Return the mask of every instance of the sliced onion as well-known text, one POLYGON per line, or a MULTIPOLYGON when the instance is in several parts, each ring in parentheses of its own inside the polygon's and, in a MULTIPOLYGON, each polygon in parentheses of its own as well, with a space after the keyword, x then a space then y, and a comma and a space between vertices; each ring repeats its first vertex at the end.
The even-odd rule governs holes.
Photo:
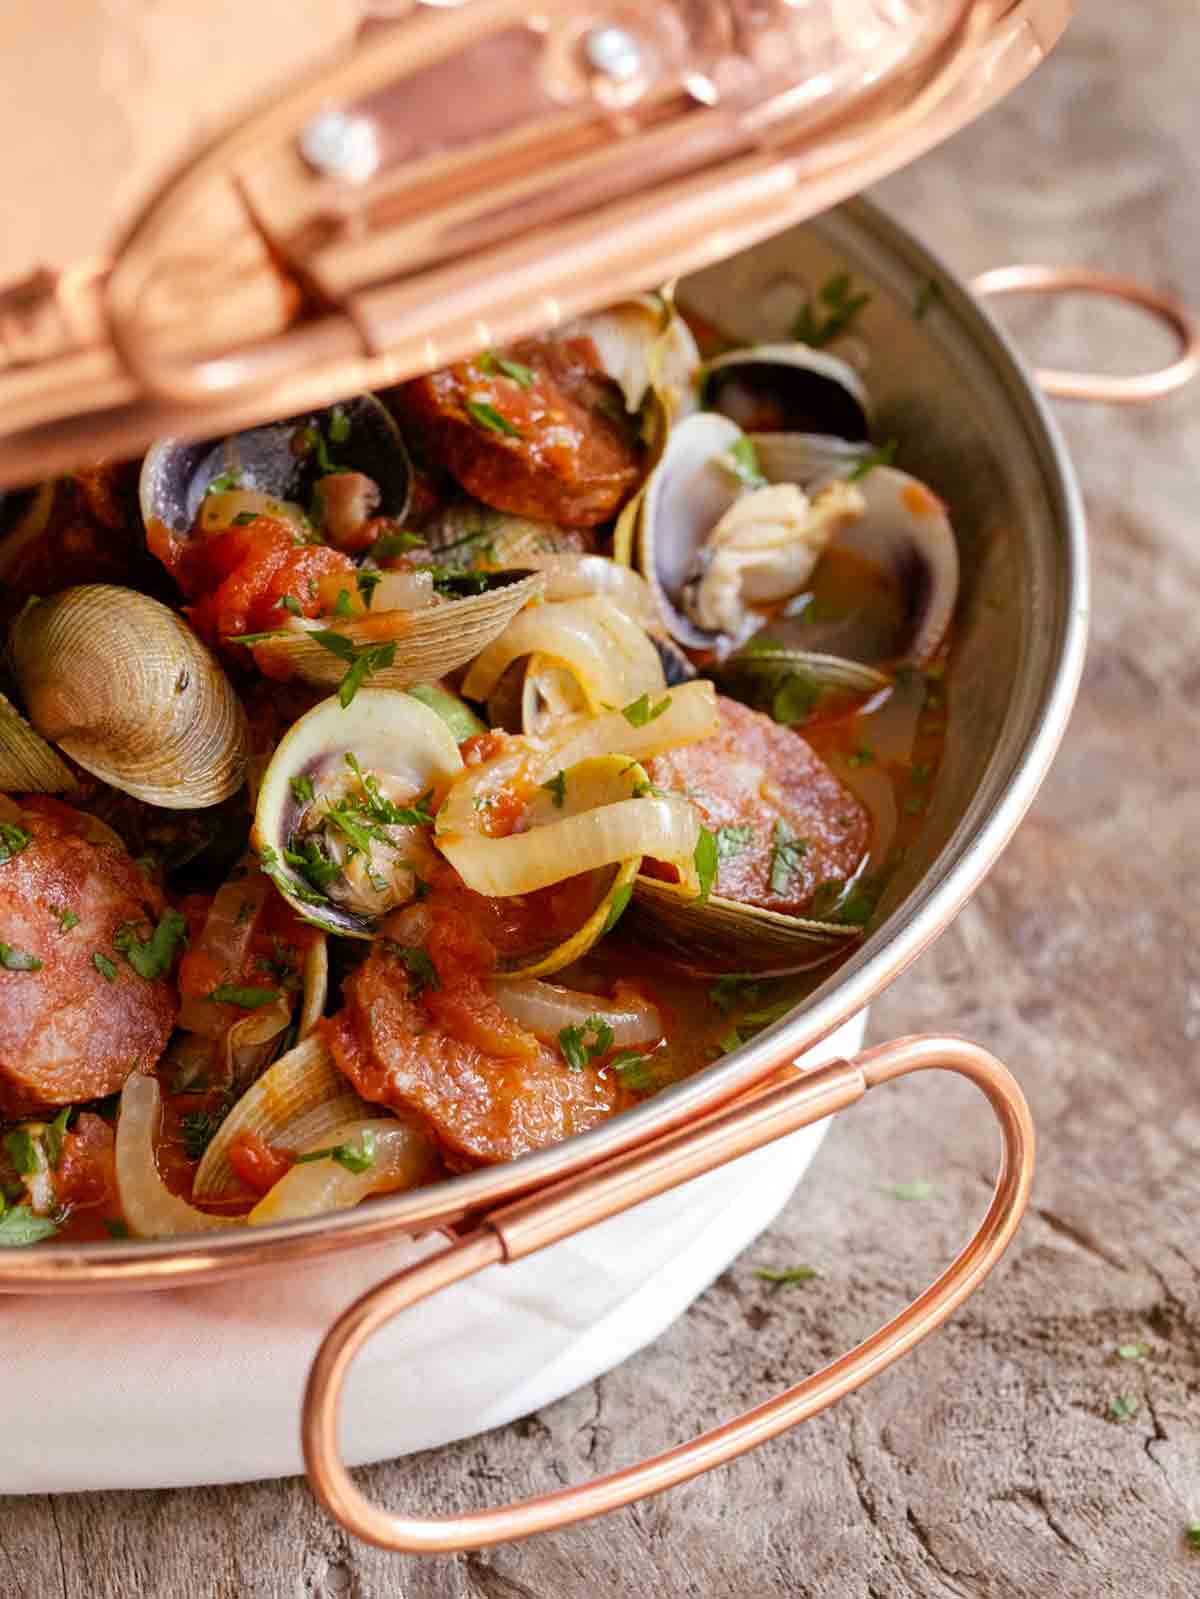
POLYGON ((546 573, 546 601, 559 601, 587 596, 602 595, 613 601, 647 632, 664 632, 664 625, 647 580, 634 569, 601 555, 574 553, 556 553, 530 556, 524 563, 546 573))
POLYGON ((347 593, 350 613, 355 616, 398 610, 408 611, 425 608, 436 603, 438 598, 433 586, 433 575, 429 569, 417 568, 385 573, 371 573, 379 580, 372 587, 359 589, 354 573, 331 573, 319 579, 317 590, 320 603, 325 613, 345 615, 347 601, 339 599, 343 592, 347 593))
POLYGON ((297 1041, 304 1041, 324 1014, 328 998, 328 983, 329 967, 326 935, 322 932, 309 947, 304 958, 302 976, 302 998, 297 1030, 297 1041))
POLYGON ((545 1042, 554 1043, 563 1027, 583 1024, 595 1016, 612 1028, 614 1045, 620 1047, 649 1046, 658 1043, 664 1032, 661 1016, 656 1006, 649 1002, 620 1005, 600 996, 533 979, 495 979, 489 985, 501 1009, 545 1042))
POLYGON ((639 760, 710 737, 719 731, 720 721, 714 685, 708 680, 698 679, 667 691, 669 702, 665 711, 635 728, 621 710, 594 717, 585 723, 576 722, 545 745, 544 766, 552 773, 594 755, 617 753, 639 760))
POLYGON ((136 1072, 126 1082, 121 1095, 115 1143, 115 1167, 117 1188, 123 1214, 131 1232, 138 1237, 155 1238, 222 1229, 242 1225, 242 1219, 213 1215, 200 1211, 169 1191, 158 1173, 153 1146, 160 1113, 160 1090, 156 1078, 136 1072))
MULTIPOLYGON (((243 857, 237 868, 218 890, 210 907, 196 950, 209 957, 225 979, 237 980, 240 976, 262 911, 271 893, 271 882, 261 871, 254 855, 243 857)), ((192 996, 184 1000, 178 1020, 179 1028, 213 1039, 221 1037, 228 1026, 227 1016, 204 996, 192 996)))
POLYGON ((206 495, 200 507, 198 518, 200 531, 206 535, 222 532, 237 524, 238 517, 248 515, 266 517, 292 527, 305 538, 310 534, 310 523, 302 508, 298 505, 256 490, 240 489, 206 495))
POLYGON ((592 712, 609 705, 622 706, 647 693, 660 695, 666 686, 661 661, 651 640, 641 628, 603 595, 535 605, 518 614, 502 634, 477 657, 463 681, 462 692, 468 699, 488 701, 503 674, 514 661, 535 653, 550 656, 570 669, 580 683, 592 712))
POLYGON ((346 1145, 353 1149, 364 1148, 364 1135, 373 1142, 374 1163, 363 1172, 353 1172, 331 1157, 295 1165, 251 1211, 247 1220, 254 1226, 350 1208, 369 1195, 415 1187, 436 1172, 438 1151, 428 1135, 411 1123, 392 1118, 350 1120, 321 1135, 318 1142, 303 1149, 300 1153, 346 1145))

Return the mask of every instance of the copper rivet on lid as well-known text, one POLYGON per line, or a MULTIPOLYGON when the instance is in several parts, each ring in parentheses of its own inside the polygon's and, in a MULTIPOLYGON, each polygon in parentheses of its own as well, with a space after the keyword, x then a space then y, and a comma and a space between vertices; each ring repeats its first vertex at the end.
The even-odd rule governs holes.
POLYGON ((583 50, 589 65, 596 71, 617 82, 627 82, 638 76, 642 69, 642 56, 640 47, 633 35, 623 28, 613 25, 593 27, 584 37, 583 50))
POLYGON ((301 131, 298 137, 298 147, 305 161, 315 170, 325 176, 348 182, 364 182, 379 168, 381 157, 375 124, 365 117, 350 115, 337 108, 318 113, 301 131))

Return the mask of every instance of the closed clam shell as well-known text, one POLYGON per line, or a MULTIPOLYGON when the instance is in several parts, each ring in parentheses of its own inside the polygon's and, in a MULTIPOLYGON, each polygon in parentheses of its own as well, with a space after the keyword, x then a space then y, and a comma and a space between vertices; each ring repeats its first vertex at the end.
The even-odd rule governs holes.
POLYGON ((835 957, 863 933, 859 926, 806 920, 742 904, 714 895, 703 901, 674 885, 640 875, 636 881, 632 913, 635 925, 657 946, 700 975, 707 975, 750 970, 761 976, 793 973, 816 967, 835 957))
POLYGON ((59 793, 76 788, 75 778, 50 745, 33 730, 8 699, 0 693, 0 792, 59 793))
POLYGON ((241 1097, 216 1132, 197 1169, 193 1191, 196 1199, 218 1198, 236 1184, 235 1174, 227 1156, 232 1143, 242 1134, 253 1133, 269 1142, 280 1142, 294 1124, 303 1123, 305 1136, 312 1136, 314 1112, 349 1095, 346 1078, 338 1071, 326 1046, 317 1036, 310 1036, 273 1063, 241 1097))
POLYGON ((9 640, 14 672, 33 727, 95 776, 143 801, 167 808, 188 809, 215 805, 233 794, 245 780, 250 740, 244 710, 220 665, 182 619, 161 603, 134 591, 106 585, 87 585, 68 589, 26 609, 13 626, 9 640))
POLYGON ((370 681, 376 687, 397 688, 446 676, 476 656, 500 635, 522 608, 542 595, 545 581, 540 573, 505 572, 490 574, 486 590, 417 610, 374 613, 363 619, 306 627, 296 618, 289 627, 255 645, 259 660, 273 676, 293 676, 316 687, 336 687, 346 675, 346 661, 313 638, 312 633, 324 629, 341 635, 359 650, 395 644, 392 663, 374 669, 370 681))

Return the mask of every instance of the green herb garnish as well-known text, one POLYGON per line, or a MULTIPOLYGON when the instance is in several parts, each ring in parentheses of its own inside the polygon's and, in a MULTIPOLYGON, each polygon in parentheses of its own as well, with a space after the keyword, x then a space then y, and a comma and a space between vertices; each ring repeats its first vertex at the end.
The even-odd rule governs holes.
POLYGON ((58 1224, 50 1218, 35 1214, 28 1206, 22 1205, 7 1209, 0 1216, 0 1248, 28 1246, 44 1241, 58 1233, 58 1224))
POLYGON ((794 1286, 822 1278, 824 1274, 819 1269, 806 1265, 791 1267, 760 1267, 755 1270, 755 1276, 761 1280, 779 1286, 794 1286))
POLYGON ((43 1144, 49 1166, 56 1170, 60 1165, 63 1149, 63 1142, 68 1130, 68 1123, 75 1109, 75 1105, 68 1105, 61 1108, 43 1135, 43 1144))
POLYGON ((356 577, 356 582, 359 594, 362 598, 365 609, 370 610, 372 606, 375 589, 382 580, 383 574, 375 571, 359 571, 356 577))
POLYGON ((871 746, 863 744, 857 747, 848 757, 848 764, 852 767, 861 767, 875 762, 876 758, 875 752, 871 746))
POLYGON ((638 699, 623 707, 622 715, 634 728, 641 728, 664 714, 671 702, 671 695, 667 695, 656 704, 652 704, 648 692, 644 692, 638 699))
POLYGON ((0 864, 4 864, 24 851, 32 840, 32 835, 22 827, 10 822, 0 822, 0 864))
POLYGON ((771 892, 778 895, 787 895, 794 877, 801 869, 801 863, 809 848, 809 840, 793 835, 781 819, 777 819, 773 832, 769 884, 771 892))
POLYGON ((475 364, 484 372, 490 374, 497 370, 514 381, 524 390, 529 390, 535 382, 535 372, 529 367, 488 349, 477 358, 475 364))
POLYGON ((108 983, 115 983, 117 976, 117 967, 111 959, 101 952, 97 951, 92 954, 92 963, 95 968, 104 978, 108 983))
MULTIPOLYGON (((288 896, 305 904, 314 905, 324 905, 328 903, 328 896, 297 882, 295 876, 286 871, 276 850, 270 846, 264 846, 258 853, 263 872, 288 896)), ((304 868, 298 863, 296 850, 286 850, 285 855, 290 863, 298 872, 304 868)), ((308 866, 307 858, 302 856, 298 859, 308 866)), ((332 875, 339 869, 334 865, 332 875)))
POLYGON ((821 697, 822 689, 818 681, 806 673, 793 670, 784 677, 772 697, 771 712, 773 720, 782 725, 790 727, 805 722, 821 697))
POLYGON ((7 970, 17 972, 35 972, 42 969, 44 963, 35 956, 0 941, 0 966, 7 970))
POLYGON ((186 1112, 181 1119, 180 1128, 185 1154, 191 1162, 196 1163, 200 1161, 227 1114, 227 1109, 201 1109, 186 1112))
POLYGON ((398 528, 391 532, 380 535, 371 546, 369 553, 370 557, 378 561, 388 560, 426 545, 426 539, 419 534, 402 528, 398 528))
POLYGON ((141 940, 138 936, 138 923, 124 923, 113 936, 113 946, 143 978, 152 981, 163 976, 170 968, 180 947, 187 942, 187 923, 184 916, 172 908, 167 908, 149 939, 141 940))
POLYGON ((485 401, 468 397, 464 402, 465 409, 470 417, 478 426, 506 437, 522 438, 521 431, 498 411, 495 407, 485 401))
POLYGON ((244 1010, 257 1010, 281 998, 281 991, 277 989, 269 989, 250 985, 244 986, 225 983, 216 986, 206 997, 214 1003, 231 1005, 244 1010))
POLYGON ((633 887, 632 883, 627 883, 616 890, 613 895, 601 934, 602 937, 607 935, 614 929, 630 903, 633 892, 633 887))
POLYGON ((565 773, 560 769, 554 777, 539 786, 544 790, 548 791, 552 796, 555 807, 560 809, 564 806, 566 794, 566 782, 565 773))
POLYGON ((231 526, 246 526, 255 522, 258 518, 258 513, 251 511, 245 511, 239 513, 233 517, 231 526))
POLYGON ((620 1075, 624 1084, 636 1092, 641 1092, 653 1086, 654 1074, 650 1057, 634 1049, 623 1049, 615 1053, 607 1064, 620 1075))
POLYGON ((389 938, 383 940, 383 946, 386 951, 402 962, 409 974, 411 993, 415 996, 426 989, 435 990, 440 989, 440 981, 436 967, 427 951, 419 946, 407 946, 389 938))
POLYGON ((1123 1393, 1115 1396, 1109 1401, 1108 1412, 1110 1419, 1117 1421, 1122 1421, 1133 1418, 1140 1408, 1140 1399, 1132 1393, 1123 1393))
POLYGON ((693 859, 699 882, 698 903, 703 903, 708 900, 717 877, 719 856, 717 844, 714 834, 701 824, 693 859))
POLYGON ((313 631, 310 637, 327 650, 348 664, 348 669, 339 687, 338 696, 342 708, 347 708, 364 682, 376 672, 393 665, 396 649, 396 642, 359 648, 352 640, 332 630, 313 631))
POLYGON ((732 474, 744 487, 753 490, 766 486, 768 482, 759 465, 756 448, 748 435, 742 435, 727 451, 715 457, 716 464, 732 474))
POLYGON ((313 801, 315 797, 315 791, 312 777, 305 775, 290 777, 289 784, 292 795, 298 805, 304 805, 313 801))
POLYGON ((346 442, 350 434, 350 418, 341 406, 334 406, 331 410, 328 425, 328 433, 331 444, 339 444, 346 442))
POLYGON ((731 973, 721 977, 708 989, 708 998, 722 1014, 727 1015, 740 1006, 754 1002, 761 993, 761 982, 753 974, 731 973))
POLYGON ((344 588, 339 591, 334 607, 334 614, 340 618, 347 619, 354 615, 354 609, 349 590, 344 588))
POLYGON ((358 1147, 347 1143, 326 1147, 295 1156, 295 1164, 305 1164, 324 1159, 331 1159, 353 1174, 360 1174, 373 1168, 376 1162, 377 1138, 371 1130, 363 1130, 358 1147))
POLYGON ((852 470, 847 476, 847 481, 851 483, 860 481, 870 474, 877 467, 890 465, 896 456, 899 441, 895 438, 890 438, 867 454, 852 470))
POLYGON ((63 933, 68 932, 78 925, 80 920, 79 916, 71 909, 57 906, 52 908, 59 921, 59 930, 63 933))
POLYGON ((205 495, 225 493, 240 489, 243 485, 243 477, 241 472, 229 470, 219 474, 210 481, 205 490, 205 495))
POLYGON ((559 1047, 565 1061, 571 1070, 582 1070, 591 1062, 601 1058, 613 1048, 614 1036, 611 1026, 599 1016, 591 1015, 582 1024, 565 1027, 558 1032, 559 1047))
POLYGON ((4 1144, 13 1166, 19 1175, 30 1176, 37 1174, 41 1170, 43 1164, 38 1141, 27 1127, 18 1127, 4 1136, 4 1144))
POLYGON ((743 853, 753 841, 754 829, 749 825, 742 826, 726 825, 716 829, 714 835, 719 860, 729 859, 743 853))
POLYGON ((832 277, 820 288, 815 302, 811 299, 807 301, 794 322, 792 334, 795 339, 815 348, 823 347, 848 330, 871 299, 870 293, 853 294, 850 274, 842 273, 832 277))
POLYGON ((128 1226, 123 1219, 116 1218, 105 1218, 103 1223, 106 1231, 112 1240, 126 1240, 131 1236, 128 1226))

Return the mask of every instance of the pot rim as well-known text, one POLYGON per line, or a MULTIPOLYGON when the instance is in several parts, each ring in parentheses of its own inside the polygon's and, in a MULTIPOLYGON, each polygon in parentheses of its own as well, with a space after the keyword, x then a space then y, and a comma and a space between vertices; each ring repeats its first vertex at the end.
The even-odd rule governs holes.
POLYGON ((1026 433, 1059 534, 1062 598, 1054 640, 1027 733, 1011 758, 998 800, 969 830, 948 840, 919 883, 827 987, 740 1048, 599 1127, 545 1150, 347 1211, 253 1229, 172 1239, 37 1246, 0 1254, 0 1292, 76 1293, 82 1287, 113 1290, 150 1289, 288 1266, 336 1250, 362 1247, 451 1225, 498 1202, 517 1197, 679 1128, 743 1093, 786 1060, 810 1049, 871 1002, 947 927, 995 863, 1024 816, 1051 764, 1069 719, 1084 661, 1088 608, 1086 532, 1082 498, 1058 425, 1007 333, 942 261, 872 203, 859 197, 837 208, 857 230, 920 277, 940 283, 959 332, 968 336, 1026 433))

